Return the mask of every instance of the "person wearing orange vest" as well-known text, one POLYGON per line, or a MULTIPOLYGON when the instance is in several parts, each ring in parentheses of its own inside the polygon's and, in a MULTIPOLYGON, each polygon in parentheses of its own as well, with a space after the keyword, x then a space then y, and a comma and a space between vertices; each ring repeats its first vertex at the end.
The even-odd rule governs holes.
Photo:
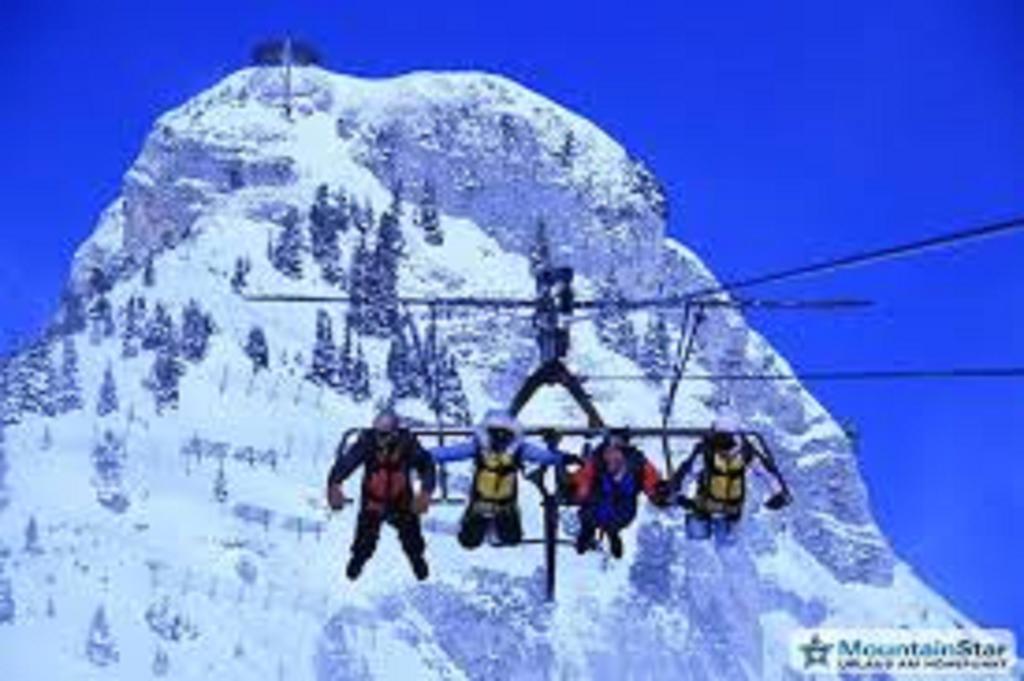
POLYGON ((355 443, 345 451, 339 451, 328 477, 327 488, 328 503, 333 510, 341 510, 347 501, 341 486, 359 467, 363 468, 361 503, 354 540, 351 547, 351 557, 346 570, 349 579, 356 579, 375 550, 382 525, 386 522, 397 530, 401 544, 417 579, 424 580, 430 571, 424 557, 425 547, 419 516, 426 512, 435 486, 435 466, 429 454, 419 443, 416 437, 401 425, 398 417, 390 412, 384 412, 375 419, 372 429, 363 431, 355 443), (419 492, 414 492, 412 482, 413 474, 419 479, 419 492))
POLYGON ((621 558, 624 552, 620 532, 633 522, 637 515, 639 494, 644 493, 657 507, 665 506, 664 483, 659 472, 638 448, 632 445, 626 432, 617 431, 609 434, 571 478, 572 494, 580 504, 579 515, 580 528, 576 541, 576 551, 581 554, 592 548, 597 530, 604 532, 608 539, 612 557, 621 558))
POLYGON ((769 510, 779 510, 792 502, 792 496, 773 458, 752 439, 739 432, 735 420, 726 416, 716 420, 710 432, 697 443, 688 458, 682 463, 669 482, 670 495, 678 495, 688 475, 700 463, 696 481, 696 490, 693 497, 679 496, 678 501, 687 508, 686 531, 689 539, 707 539, 713 535, 718 542, 726 543, 732 539, 735 526, 742 516, 746 495, 746 474, 753 464, 758 463, 773 479, 775 490, 764 504, 769 510))

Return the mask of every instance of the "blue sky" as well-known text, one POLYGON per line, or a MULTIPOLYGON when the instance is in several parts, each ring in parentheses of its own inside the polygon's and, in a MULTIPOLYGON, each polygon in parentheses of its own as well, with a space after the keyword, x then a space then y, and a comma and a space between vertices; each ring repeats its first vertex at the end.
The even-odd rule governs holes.
MULTIPOLYGON (((506 74, 592 119, 650 165, 666 185, 672 202, 671 232, 696 250, 725 279, 1024 213, 1024 5, 1013 0, 944 2, 602 3, 569 1, 325 2, 33 2, 9 0, 2 6, 4 82, 3 225, 0 235, 0 347, 34 331, 53 309, 74 248, 91 230, 156 117, 245 63, 250 47, 261 38, 289 31, 318 45, 332 69, 377 77, 418 69, 479 69, 506 74)), ((862 434, 862 465, 878 518, 900 554, 964 612, 989 626, 1011 626, 1024 637, 1024 530, 1024 381, 825 384, 811 387, 835 415, 856 424, 862 434)), ((766 288, 762 294, 782 296, 866 295, 882 303, 873 311, 846 316, 759 316, 754 322, 800 370, 1024 364, 1024 235, 870 268, 766 288)))

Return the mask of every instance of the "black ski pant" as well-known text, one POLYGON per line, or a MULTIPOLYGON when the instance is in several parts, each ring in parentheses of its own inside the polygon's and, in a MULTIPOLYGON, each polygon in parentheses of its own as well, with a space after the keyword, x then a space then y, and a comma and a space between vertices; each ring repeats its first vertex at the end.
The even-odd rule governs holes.
POLYGON ((537 390, 546 385, 562 385, 571 395, 583 411, 587 414, 590 427, 597 428, 601 427, 605 424, 579 379, 558 359, 544 363, 528 377, 514 397, 510 409, 512 415, 517 415, 537 390))
POLYGON ((394 509, 383 511, 365 507, 359 512, 355 537, 351 547, 352 560, 361 566, 373 555, 378 542, 382 524, 386 522, 396 529, 403 550, 411 561, 422 559, 425 549, 425 543, 422 533, 420 519, 411 509, 394 509))
POLYGON ((481 513, 473 510, 472 506, 467 510, 462 519, 458 539, 461 545, 468 549, 474 549, 481 545, 492 523, 500 545, 513 545, 521 543, 523 535, 520 514, 517 506, 511 505, 508 509, 502 509, 490 514, 481 513))
POLYGON ((622 513, 613 520, 605 522, 599 521, 593 505, 585 504, 579 508, 578 516, 580 525, 578 538, 578 542, 586 547, 593 544, 598 528, 610 536, 617 535, 626 527, 632 523, 636 516, 636 510, 632 508, 631 512, 622 513))

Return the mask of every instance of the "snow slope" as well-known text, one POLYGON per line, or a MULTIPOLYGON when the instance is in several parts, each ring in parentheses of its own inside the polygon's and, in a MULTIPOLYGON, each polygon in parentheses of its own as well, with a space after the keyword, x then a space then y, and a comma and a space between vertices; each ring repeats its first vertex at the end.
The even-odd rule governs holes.
MULTIPOLYGON (((399 222, 406 243, 397 285, 402 295, 531 295, 530 251, 539 217, 549 225, 554 259, 581 272, 580 292, 593 292, 613 263, 626 295, 699 288, 715 280, 692 252, 665 237, 666 201, 650 172, 592 124, 504 78, 476 73, 421 73, 374 82, 307 68, 295 71, 293 116, 284 116, 282 75, 274 69, 243 69, 157 120, 118 197, 75 257, 69 285, 88 302, 96 300, 95 271, 113 282, 106 296, 117 312, 135 295, 168 307, 177 322, 187 302, 197 300, 218 326, 204 360, 186 365, 178 408, 159 411, 145 383, 155 354, 122 357, 122 318, 113 338, 75 334, 84 406, 52 417, 8 409, 3 449, 9 469, 0 479, 0 582, 9 585, 15 609, 0 627, 0 664, 5 679, 207 678, 228 679, 786 679, 787 634, 796 626, 945 626, 967 622, 895 556, 873 519, 851 445, 843 431, 801 385, 780 383, 684 384, 673 420, 680 424, 705 426, 723 403, 765 434, 796 494, 796 505, 774 516, 759 509, 763 491, 756 484, 738 545, 721 549, 684 540, 680 513, 645 510, 626 536, 625 560, 560 552, 558 603, 544 603, 541 548, 461 550, 453 539, 461 508, 436 506, 426 521, 431 580, 417 585, 388 529, 366 575, 354 585, 342 578, 355 512, 327 515, 318 499, 340 432, 365 423, 391 389, 385 373, 388 339, 362 338, 373 398, 362 402, 307 380, 318 306, 246 303, 229 283, 239 257, 251 261, 247 291, 333 294, 304 243, 301 280, 284 277, 266 257, 290 211, 305 225, 318 185, 340 188, 380 216, 399 182, 409 193, 399 222), (92 453, 108 430, 122 445, 124 510, 103 505, 92 453), (431 244, 414 222, 414 188, 434 186, 445 243, 431 244), (243 347, 253 325, 265 330, 270 368, 255 373, 243 347), (117 382, 119 409, 99 418, 95 401, 107 366, 117 382), (219 470, 223 471, 226 499, 214 496, 219 470), (143 264, 150 258, 155 280, 147 285, 143 264), (92 626, 101 609, 107 628, 92 626), (33 518, 37 537, 25 539, 33 518)), ((508 313, 442 316, 439 332, 455 358, 473 416, 508 400, 535 357, 528 320, 508 313)), ((789 366, 733 311, 714 311, 701 331, 693 372, 787 372, 789 366)), ((662 388, 655 383, 594 383, 589 386, 610 422, 640 425, 655 420, 662 388)), ((572 364, 585 373, 641 373, 637 360, 603 343, 593 323, 575 326, 572 364)), ((580 418, 564 395, 546 392, 523 415, 528 423, 575 423, 580 418)), ((538 499, 528 491, 523 505, 528 533, 540 533, 538 499)), ((341 259, 347 263, 360 242, 357 229, 340 234, 341 259)), ((430 417, 422 399, 398 404, 408 415, 430 417)), ((339 341, 342 308, 327 306, 339 341)), ((650 319, 640 312, 631 319, 641 333, 650 319)))

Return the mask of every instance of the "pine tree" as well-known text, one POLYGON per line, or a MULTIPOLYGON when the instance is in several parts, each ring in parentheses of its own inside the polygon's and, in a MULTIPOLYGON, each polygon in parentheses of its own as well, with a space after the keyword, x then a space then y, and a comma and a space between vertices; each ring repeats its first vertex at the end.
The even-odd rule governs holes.
POLYGON ((43 553, 39 540, 38 524, 34 515, 31 515, 25 529, 25 536, 24 551, 29 554, 38 555, 43 553))
POLYGON ((87 320, 84 306, 81 296, 70 289, 65 289, 62 295, 59 330, 61 334, 75 334, 85 329, 87 325, 87 320))
POLYGON ((12 378, 13 374, 12 360, 6 357, 0 357, 0 436, 5 425, 12 425, 18 422, 19 418, 17 403, 17 392, 12 378))
POLYGON ((149 375, 144 384, 154 396, 157 412, 162 414, 165 409, 177 409, 180 397, 180 381, 185 369, 173 347, 167 348, 160 348, 157 352, 149 375))
POLYGON ((122 481, 125 455, 122 442, 116 438, 110 430, 105 430, 101 441, 94 446, 92 453, 92 459, 94 475, 92 481, 100 504, 116 513, 120 513, 127 509, 129 502, 123 490, 122 481))
POLYGON ((298 217, 295 213, 291 212, 285 217, 283 224, 284 228, 276 244, 271 247, 271 263, 279 271, 286 276, 293 279, 301 279, 303 274, 302 269, 302 237, 298 217))
POLYGON ((535 274, 544 269, 551 267, 552 263, 550 240, 546 223, 543 218, 537 219, 533 243, 529 254, 531 267, 531 272, 535 274))
POLYGON ((393 386, 392 395, 394 399, 418 398, 423 395, 422 384, 407 340, 401 330, 396 330, 392 337, 387 360, 387 375, 393 386))
POLYGON ((355 359, 353 353, 352 330, 351 325, 346 317, 345 327, 342 346, 338 349, 336 360, 337 362, 337 387, 341 392, 352 394, 354 386, 354 375, 355 359))
POLYGON ((12 584, 9 578, 0 576, 0 624, 5 624, 14 623, 16 616, 16 603, 14 599, 12 584))
POLYGON ((156 278, 155 265, 152 256, 148 256, 145 262, 143 273, 143 284, 147 287, 153 287, 156 282, 156 278))
POLYGON ((369 325, 369 303, 376 288, 376 283, 372 280, 376 273, 372 261, 373 257, 367 245, 365 236, 362 236, 356 248, 353 252, 349 270, 350 274, 348 291, 350 298, 354 299, 350 302, 348 322, 355 332, 361 334, 365 333, 369 325))
POLYGON ((432 245, 441 245, 445 239, 441 227, 436 194, 436 190, 433 183, 429 180, 425 180, 417 209, 414 218, 414 224, 423 230, 425 241, 432 245))
POLYGON ((309 214, 311 247, 314 259, 320 266, 324 280, 332 284, 340 284, 344 274, 340 260, 341 256, 338 239, 339 232, 343 230, 346 219, 342 210, 331 203, 331 198, 327 185, 320 185, 317 190, 316 198, 309 214))
POLYGON ((0 418, 0 511, 2 511, 8 502, 8 492, 6 484, 6 479, 9 469, 5 446, 5 424, 2 418, 0 418))
POLYGON ((195 300, 190 300, 183 312, 181 338, 181 351, 183 358, 194 363, 204 360, 209 346, 209 339, 214 331, 214 324, 210 315, 203 312, 195 300))
POLYGON ((119 652, 111 634, 104 607, 100 605, 95 612, 90 625, 86 647, 87 658, 96 666, 105 667, 119 662, 119 652))
POLYGON ((353 361, 352 374, 351 393, 354 401, 359 402, 363 402, 367 400, 371 397, 371 391, 369 371, 369 367, 364 355, 361 343, 357 345, 355 360, 353 361))
POLYGON ((309 377, 313 382, 322 385, 334 386, 338 384, 338 353, 334 343, 331 319, 327 312, 323 310, 318 310, 316 324, 316 337, 312 353, 312 365, 310 370, 309 377))
POLYGON ((14 387, 17 391, 16 401, 18 413, 31 413, 48 416, 56 415, 58 380, 58 375, 51 359, 50 345, 44 341, 36 341, 25 353, 23 358, 14 364, 14 387))
POLYGON ((400 219, 403 215, 404 183, 399 177, 391 186, 391 200, 389 210, 396 218, 400 219))
POLYGON ((561 145, 555 155, 560 165, 567 169, 571 167, 578 153, 578 144, 573 130, 568 130, 565 134, 561 145))
POLYGON ((405 242, 396 216, 389 211, 384 211, 381 215, 376 247, 370 259, 370 272, 365 283, 365 292, 368 299, 368 308, 364 310, 366 317, 363 333, 383 338, 390 336, 396 327, 398 319, 398 299, 397 290, 399 261, 404 252, 405 242))
POLYGON ((155 652, 151 667, 152 674, 156 677, 161 677, 166 676, 169 670, 169 658, 164 648, 158 647, 155 652))
POLYGON ((651 317, 645 333, 640 353, 640 363, 649 377, 665 376, 671 370, 671 341, 667 322, 663 314, 657 313, 651 317))
POLYGON ((65 413, 81 408, 83 404, 79 382, 78 356, 73 336, 65 335, 62 340, 62 359, 57 396, 57 413, 65 413))
POLYGON ((223 465, 218 468, 218 470, 214 484, 213 494, 218 503, 225 503, 228 499, 228 491, 225 471, 223 465))
POLYGON ((231 285, 233 292, 241 294, 247 288, 248 282, 248 276, 251 270, 251 261, 245 257, 236 258, 234 271, 231 280, 231 285))
POLYGON ((455 358, 444 352, 440 359, 437 378, 436 397, 438 403, 435 407, 440 413, 445 422, 461 425, 470 424, 471 417, 468 399, 465 393, 461 379, 456 367, 455 358))
POLYGON ((250 330, 245 347, 245 352, 252 362, 254 373, 269 367, 269 350, 266 338, 263 331, 260 327, 256 326, 250 330))
POLYGON ((102 417, 115 412, 119 410, 119 402, 115 383, 111 365, 108 363, 105 370, 97 401, 97 415, 102 417))
POLYGON ((143 326, 145 319, 145 301, 142 297, 131 296, 127 302, 123 313, 122 338, 122 357, 131 358, 138 355, 140 342, 143 334, 143 326))
POLYGON ((613 270, 599 288, 600 296, 609 304, 600 308, 596 320, 598 335, 601 341, 618 353, 631 358, 636 358, 638 351, 638 342, 634 326, 624 303, 625 297, 613 270))
POLYGON ((103 339, 113 336, 116 330, 113 318, 113 311, 112 306, 108 299, 105 295, 100 295, 94 302, 90 309, 89 313, 91 324, 90 339, 93 344, 97 344, 103 339))
POLYGON ((146 324, 142 340, 142 348, 149 350, 169 350, 177 351, 174 323, 164 304, 157 302, 152 316, 146 324))

